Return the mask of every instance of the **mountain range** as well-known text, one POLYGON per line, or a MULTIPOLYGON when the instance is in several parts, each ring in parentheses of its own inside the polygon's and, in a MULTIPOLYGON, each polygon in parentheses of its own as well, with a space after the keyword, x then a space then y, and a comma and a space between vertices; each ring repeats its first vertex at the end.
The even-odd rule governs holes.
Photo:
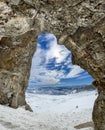
POLYGON ((55 95, 66 95, 74 93, 77 93, 83 91, 90 91, 95 90, 95 87, 92 85, 78 85, 80 86, 76 85, 78 86, 54 86, 56 87, 51 86, 37 87, 29 87, 27 90, 28 93, 42 94, 55 95))

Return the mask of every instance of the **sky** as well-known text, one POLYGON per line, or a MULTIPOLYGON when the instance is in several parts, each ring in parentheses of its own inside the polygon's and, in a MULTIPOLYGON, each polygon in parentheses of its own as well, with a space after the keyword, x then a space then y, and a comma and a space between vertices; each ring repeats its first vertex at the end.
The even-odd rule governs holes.
POLYGON ((37 87, 40 86, 73 86, 77 85, 92 84, 90 83, 94 80, 93 79, 88 73, 78 66, 77 65, 73 65, 72 62, 71 57, 72 55, 70 51, 62 45, 58 45, 57 43, 57 39, 56 38, 53 34, 46 33, 42 35, 38 35, 38 39, 37 48, 32 60, 32 64, 30 72, 29 86, 37 87))

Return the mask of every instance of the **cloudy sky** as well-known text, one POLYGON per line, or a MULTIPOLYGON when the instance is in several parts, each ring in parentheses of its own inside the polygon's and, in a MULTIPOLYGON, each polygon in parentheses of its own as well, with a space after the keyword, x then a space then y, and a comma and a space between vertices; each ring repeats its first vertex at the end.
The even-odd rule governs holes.
POLYGON ((46 34, 38 36, 38 42, 37 49, 33 57, 31 70, 31 74, 29 82, 29 85, 37 86, 41 86, 60 85, 68 85, 72 86, 73 85, 90 84, 93 80, 93 78, 85 71, 78 66, 74 65, 72 65, 71 56, 71 52, 68 50, 63 46, 57 44, 57 40, 55 36, 52 34, 46 33, 46 34))

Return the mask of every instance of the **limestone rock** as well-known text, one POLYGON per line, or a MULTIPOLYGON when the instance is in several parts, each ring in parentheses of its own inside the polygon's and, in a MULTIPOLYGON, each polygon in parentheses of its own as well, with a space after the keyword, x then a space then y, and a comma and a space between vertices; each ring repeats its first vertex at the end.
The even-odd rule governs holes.
MULTIPOLYGON (((20 105, 24 105, 26 104, 25 97, 25 92, 26 90, 29 77, 29 73, 31 65, 31 60, 35 50, 36 46, 36 38, 37 33, 32 27, 32 23, 33 21, 31 17, 24 16, 20 14, 19 15, 17 10, 16 13, 8 2, 8 4, 2 1, 1 3, 0 1, 0 8, 1 14, 0 12, 1 17, 0 22, 0 29, 1 27, 0 34, 0 79, 0 103, 3 104, 8 104, 12 107, 16 108, 20 105)), ((16 3, 15 6, 17 5, 16 3)))
POLYGON ((105 97, 104 99, 105 91, 104 92, 105 85, 105 0, 0 0, 0 104, 8 104, 12 107, 16 108, 20 105, 26 105, 25 97, 25 93, 27 86, 27 82, 28 82, 31 63, 32 57, 35 50, 37 34, 47 31, 56 35, 58 40, 58 44, 64 44, 68 49, 72 51, 72 57, 73 63, 78 65, 89 72, 93 76, 95 80, 94 85, 98 88, 99 96, 95 104, 93 114, 93 118, 95 126, 95 130, 105 130, 105 119, 104 121, 105 115, 105 97), (97 117, 99 113, 100 117, 97 117))
POLYGON ((28 103, 27 105, 26 103, 25 108, 25 109, 31 112, 33 112, 33 111, 28 103))

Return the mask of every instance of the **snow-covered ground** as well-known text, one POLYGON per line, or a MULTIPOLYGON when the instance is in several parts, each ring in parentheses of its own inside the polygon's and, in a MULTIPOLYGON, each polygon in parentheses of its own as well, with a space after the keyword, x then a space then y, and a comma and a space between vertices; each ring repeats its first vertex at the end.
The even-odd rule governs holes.
MULTIPOLYGON (((34 112, 30 112, 26 111, 22 108, 14 109, 3 106, 0 105, 0 130, 76 130, 74 127, 74 126, 88 122, 92 121, 91 116, 93 104, 97 96, 96 93, 98 92, 94 91, 83 92, 74 94, 73 94, 62 96, 43 95, 27 94, 26 93, 27 98, 27 102, 29 103, 32 108, 34 112)), ((93 128, 91 127, 88 127, 84 128, 79 130, 93 130, 93 128)))

